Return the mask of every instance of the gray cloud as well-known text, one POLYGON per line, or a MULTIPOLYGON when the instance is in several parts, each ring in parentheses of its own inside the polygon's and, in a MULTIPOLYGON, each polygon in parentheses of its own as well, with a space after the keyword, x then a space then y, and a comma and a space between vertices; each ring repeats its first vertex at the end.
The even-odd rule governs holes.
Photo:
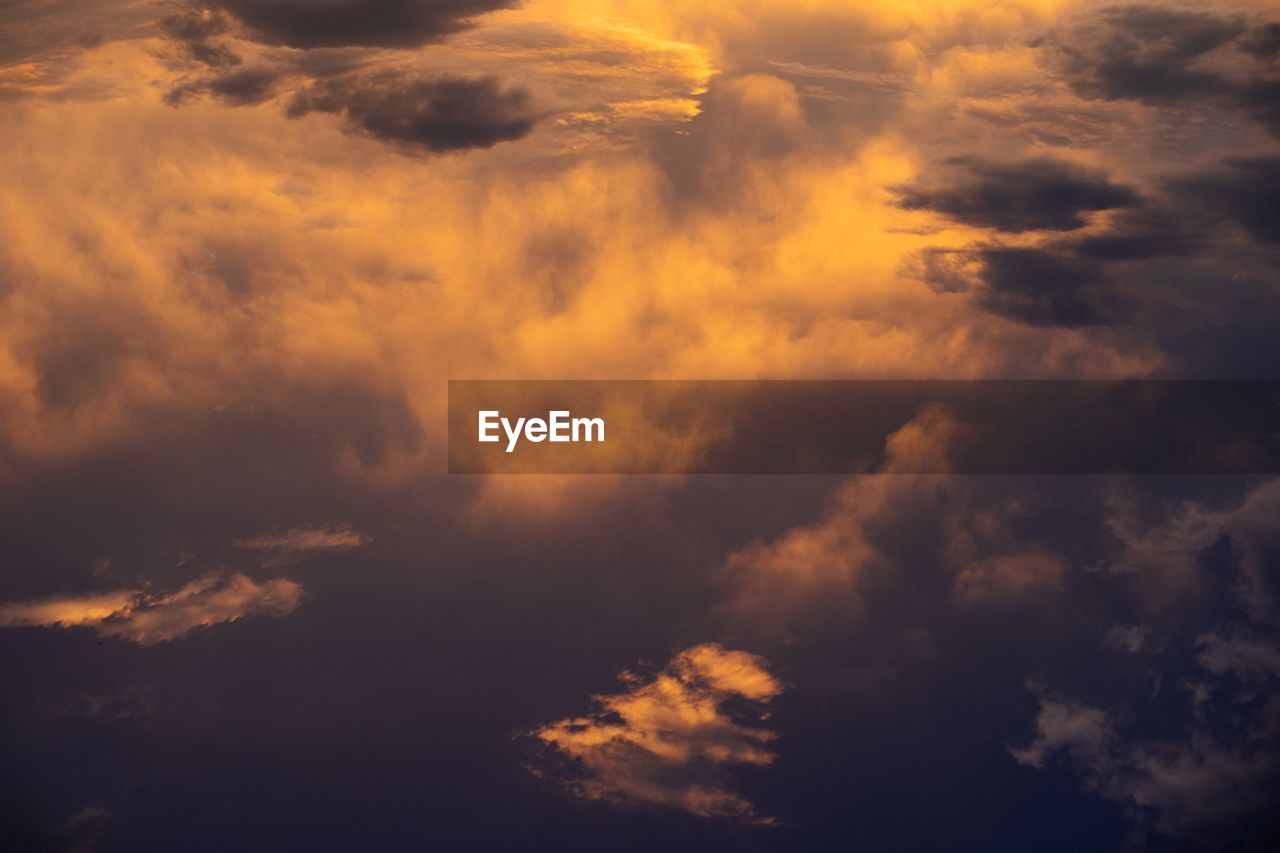
MULTIPOLYGON (((1202 707, 1185 739, 1155 740, 1127 737, 1119 712, 1053 697, 1041 698, 1033 739, 1026 747, 1010 749, 1014 759, 1027 767, 1042 768, 1060 754, 1080 778, 1082 789, 1125 804, 1139 826, 1148 824, 1162 835, 1187 838, 1216 849, 1223 837, 1233 837, 1247 849, 1267 836, 1268 809, 1280 787, 1280 778, 1275 769, 1280 750, 1280 709, 1274 698, 1258 703, 1249 695, 1231 694, 1219 679, 1192 694, 1196 704, 1212 703, 1225 719, 1243 716, 1248 723, 1241 727, 1212 722, 1202 707)), ((1211 668, 1239 665, 1237 661, 1221 659, 1224 653, 1216 648, 1199 659, 1211 668)), ((1273 664, 1278 651, 1270 646, 1268 664, 1273 664)), ((1258 666, 1251 660, 1242 665, 1258 666)))
POLYGON ((1219 170, 1183 177, 1172 182, 1171 189, 1175 195, 1212 213, 1236 221, 1256 242, 1280 246, 1280 217, 1277 213, 1277 202, 1280 198, 1280 157, 1229 158, 1219 170))
POLYGON ((990 310, 1038 326, 1082 327, 1112 322, 1119 312, 1119 305, 1114 295, 1110 293, 1104 271, 1096 264, 1046 250, 1031 248, 989 248, 978 252, 982 262, 981 278, 985 286, 978 300, 990 310))
POLYGON ((1240 39, 1239 45, 1242 50, 1251 55, 1264 60, 1272 60, 1280 55, 1280 22, 1273 22, 1253 28, 1250 32, 1240 39))
POLYGON ((231 28, 231 22, 227 15, 217 10, 193 8, 164 17, 159 22, 161 30, 172 39, 181 44, 191 59, 199 63, 216 68, 232 67, 241 63, 240 57, 224 45, 216 44, 213 40, 228 33, 231 28))
POLYGON ((1126 315, 1125 301, 1115 294, 1103 264, 1049 247, 978 246, 963 249, 930 249, 921 254, 916 274, 938 292, 969 292, 986 310, 1036 326, 1073 328, 1111 324, 1126 315))
POLYGON ((412 48, 438 40, 469 27, 473 18, 484 13, 515 5, 515 0, 328 0, 319 3, 308 0, 214 0, 215 5, 225 10, 250 29, 256 40, 298 48, 334 47, 347 46, 412 48))
POLYGON ((901 205, 909 209, 930 209, 996 233, 1018 233, 1034 229, 1065 232, 1029 246, 982 241, 963 248, 929 248, 920 253, 911 272, 940 293, 969 293, 987 310, 1037 326, 1077 327, 1111 325, 1133 318, 1139 309, 1160 312, 1163 303, 1177 298, 1173 285, 1156 294, 1137 262, 1179 258, 1207 260, 1239 255, 1240 234, 1256 245, 1260 274, 1278 262, 1271 247, 1280 245, 1280 225, 1274 213, 1274 200, 1280 193, 1280 157, 1229 158, 1214 168, 1184 174, 1156 185, 1146 197, 1101 176, 1042 159, 1009 167, 974 164, 966 158, 952 162, 966 167, 963 177, 950 183, 897 187, 901 205), (1084 212, 1114 209, 1104 220, 1086 222, 1084 212))
POLYGON ((538 121, 526 90, 518 88, 502 89, 496 78, 439 77, 426 79, 406 79, 398 76, 378 75, 320 81, 294 96, 288 107, 289 115, 296 117, 315 112, 342 115, 346 131, 401 145, 406 150, 439 153, 475 148, 485 148, 526 136, 538 121))
POLYGON ((1128 6, 1108 9, 1074 29, 1054 33, 1036 44, 1048 49, 1071 86, 1082 96, 1110 100, 1131 100, 1157 106, 1212 106, 1244 113, 1276 133, 1280 133, 1280 110, 1275 106, 1280 81, 1274 77, 1274 70, 1264 65, 1227 73, 1208 61, 1210 54, 1235 44, 1245 56, 1266 63, 1276 55, 1276 23, 1269 22, 1250 28, 1242 16, 1222 16, 1207 12, 1174 10, 1149 6, 1128 6))
POLYGON ((199 95, 209 95, 231 106, 250 106, 265 102, 275 96, 282 79, 282 72, 268 67, 254 67, 234 70, 228 73, 202 79, 175 88, 165 95, 166 102, 173 106, 177 106, 199 95))
POLYGON ((896 188, 901 206, 909 210, 932 210, 963 223, 1010 233, 1038 230, 1070 231, 1087 225, 1086 213, 1135 206, 1139 200, 1135 191, 1111 182, 1104 174, 1047 158, 1037 158, 1014 164, 993 163, 973 158, 955 158, 948 163, 961 173, 957 180, 933 184, 926 183, 896 188))

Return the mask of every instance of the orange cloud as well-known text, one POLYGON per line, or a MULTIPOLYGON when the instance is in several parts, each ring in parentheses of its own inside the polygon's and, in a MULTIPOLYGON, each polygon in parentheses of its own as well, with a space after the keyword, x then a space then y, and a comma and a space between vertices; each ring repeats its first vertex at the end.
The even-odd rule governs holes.
POLYGON ((99 635, 120 638, 145 646, 177 639, 197 629, 255 616, 283 617, 296 609, 303 595, 302 585, 282 577, 257 583, 241 573, 227 577, 213 572, 193 581, 173 593, 159 594, 135 590, 0 604, 0 627, 93 627, 99 635))
POLYGON ((949 442, 960 427, 944 408, 929 407, 886 439, 885 474, 853 478, 842 485, 819 521, 789 530, 771 541, 754 543, 728 557, 722 573, 729 590, 727 599, 719 608, 737 624, 778 627, 817 602, 836 602, 856 614, 877 581, 896 570, 894 561, 875 541, 873 530, 887 520, 930 507, 951 482, 944 476, 899 474, 891 473, 921 462, 945 467, 949 442))
POLYGON ((50 598, 25 602, 13 602, 0 604, 0 627, 73 627, 97 625, 116 615, 130 611, 134 606, 139 595, 138 591, 118 591, 80 596, 50 598))
MULTIPOLYGON (((680 10, 621 3, 592 13, 578 2, 536 2, 479 18, 476 27, 421 52, 372 50, 363 61, 397 75, 469 75, 520 81, 548 117, 524 140, 426 161, 344 133, 329 114, 288 119, 279 103, 232 107, 211 99, 172 109, 163 95, 201 70, 175 68, 157 38, 114 41, 78 53, 69 90, 0 100, 0 119, 9 131, 0 176, 0 273, 7 282, 0 334, 0 464, 79 453, 129 436, 156 409, 208 410, 270 391, 348 382, 409 406, 432 445, 392 465, 404 477, 439 450, 446 377, 755 377, 1147 373, 1161 362, 1149 343, 1076 330, 1028 329, 902 274, 913 253, 937 242, 884 189, 912 179, 947 126, 970 132, 976 125, 937 112, 990 79, 932 74, 970 48, 928 54, 934 42, 992 43, 991 56, 1005 56, 1008 26, 1042 22, 1058 3, 950 4, 924 15, 914 5, 757 3, 751 16, 732 4, 700 4, 680 10), (808 34, 854 32, 860 47, 835 63, 808 34), (878 93, 862 112, 837 122, 814 105, 862 110, 867 79, 878 93), (756 54, 778 63, 715 75, 720 58, 734 64, 756 54)), ((281 47, 236 42, 246 67, 285 62, 281 47)), ((1022 43, 1001 67, 1015 80, 1035 72, 1022 43)), ((961 228, 938 239, 961 246, 974 236, 961 228)), ((20 83, 31 75, 23 61, 9 75, 20 83)))
POLYGON ((767 671, 765 659, 710 643, 689 648, 675 656, 651 681, 627 672, 622 677, 630 688, 621 693, 594 697, 598 710, 585 717, 564 719, 533 731, 533 735, 576 763, 576 769, 568 785, 579 797, 623 803, 655 805, 682 810, 697 816, 767 824, 772 820, 758 814, 754 806, 734 790, 726 768, 732 765, 767 766, 774 758, 768 746, 775 736, 769 729, 740 722, 722 707, 731 698, 763 705, 781 693, 782 685, 767 671))
POLYGON ((340 525, 332 527, 304 528, 292 528, 282 534, 270 534, 238 541, 233 544, 241 548, 264 553, 263 566, 277 566, 287 564, 317 552, 354 550, 370 542, 370 537, 347 526, 340 525))

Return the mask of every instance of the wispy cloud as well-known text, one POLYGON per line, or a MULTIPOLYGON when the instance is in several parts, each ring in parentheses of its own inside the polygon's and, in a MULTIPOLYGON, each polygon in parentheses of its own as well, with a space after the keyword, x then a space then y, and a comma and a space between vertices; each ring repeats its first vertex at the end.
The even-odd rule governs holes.
POLYGON ((330 527, 292 528, 281 534, 270 534, 234 542, 237 547, 264 553, 263 564, 267 566, 278 566, 293 562, 315 553, 327 551, 344 551, 361 547, 369 542, 371 537, 343 525, 330 527))
POLYGON ((304 593, 303 586, 286 578, 270 579, 259 583, 242 574, 211 573, 194 580, 172 593, 158 594, 141 590, 124 590, 80 596, 69 596, 0 604, 0 627, 93 627, 100 636, 116 637, 145 646, 177 639, 197 629, 253 616, 283 617, 296 609, 304 593))

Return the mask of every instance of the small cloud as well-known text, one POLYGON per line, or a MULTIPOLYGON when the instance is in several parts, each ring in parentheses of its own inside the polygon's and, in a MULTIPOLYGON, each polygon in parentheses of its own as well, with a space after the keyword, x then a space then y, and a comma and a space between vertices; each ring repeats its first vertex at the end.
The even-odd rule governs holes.
POLYGON ((293 97, 287 112, 293 118, 317 112, 344 116, 344 131, 396 144, 408 151, 440 153, 477 148, 490 148, 499 143, 516 140, 530 134, 538 118, 531 106, 529 92, 522 88, 503 89, 495 77, 472 79, 451 76, 423 79, 407 79, 397 75, 383 74, 318 81, 293 97))
POLYGON ((1115 737, 1115 724, 1110 714, 1103 710, 1079 704, 1044 698, 1041 702, 1036 724, 1036 736, 1026 748, 1009 750, 1017 763, 1041 769, 1053 754, 1061 750, 1067 752, 1077 763, 1097 764, 1107 756, 1115 737))
POLYGON ((758 825, 772 824, 773 819, 759 815, 752 804, 733 790, 728 765, 768 766, 774 757, 767 745, 776 737, 774 731, 737 720, 725 707, 745 705, 757 711, 781 692, 781 684, 768 672, 764 658, 705 643, 682 651, 651 681, 625 672, 621 678, 631 687, 623 693, 593 697, 598 709, 587 717, 562 719, 531 733, 576 764, 568 788, 583 798, 621 803, 654 805, 681 810, 700 817, 728 819, 758 825))
POLYGON ((284 565, 318 552, 352 550, 363 546, 370 541, 370 537, 343 525, 329 527, 307 528, 292 528, 282 534, 270 534, 234 542, 237 547, 264 553, 263 565, 270 567, 284 565))
POLYGON ((189 583, 173 593, 160 595, 140 590, 124 590, 78 597, 74 596, 0 604, 0 627, 93 627, 100 636, 121 638, 144 646, 178 639, 196 629, 259 615, 282 617, 295 610, 304 593, 301 585, 284 577, 258 583, 242 574, 211 573, 189 583))
POLYGON ((1105 642, 1106 646, 1136 654, 1150 649, 1150 628, 1146 625, 1135 625, 1133 626, 1114 626, 1108 632, 1105 642))

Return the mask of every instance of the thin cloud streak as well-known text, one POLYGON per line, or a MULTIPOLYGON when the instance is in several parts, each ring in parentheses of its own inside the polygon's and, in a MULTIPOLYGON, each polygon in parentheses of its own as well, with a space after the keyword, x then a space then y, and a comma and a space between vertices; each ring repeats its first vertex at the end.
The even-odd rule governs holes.
POLYGON ((73 596, 0 604, 0 628, 35 627, 91 627, 101 636, 119 638, 143 646, 176 640, 198 629, 256 616, 284 617, 297 608, 304 594, 301 584, 286 578, 269 579, 259 583, 242 574, 211 573, 190 582, 173 593, 161 594, 140 590, 129 590, 82 596, 73 596))

